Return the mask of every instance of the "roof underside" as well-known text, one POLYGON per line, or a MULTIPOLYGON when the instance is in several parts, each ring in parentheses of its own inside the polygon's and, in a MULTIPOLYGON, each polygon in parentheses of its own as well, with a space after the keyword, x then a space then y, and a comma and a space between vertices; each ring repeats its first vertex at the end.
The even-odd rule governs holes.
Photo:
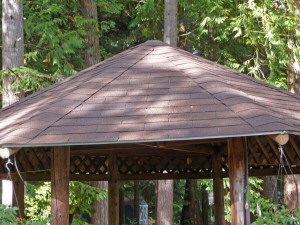
POLYGON ((300 97, 252 78, 177 48, 173 48, 159 41, 148 41, 100 63, 28 97, 0 111, 0 146, 27 146, 72 145, 155 141, 163 140, 168 141, 179 140, 258 135, 286 132, 295 133, 300 133, 300 97))

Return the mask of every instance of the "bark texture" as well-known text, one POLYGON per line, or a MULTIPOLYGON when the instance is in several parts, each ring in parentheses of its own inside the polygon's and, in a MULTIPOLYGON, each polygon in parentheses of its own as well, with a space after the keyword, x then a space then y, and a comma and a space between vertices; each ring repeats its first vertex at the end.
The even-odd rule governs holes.
MULTIPOLYGON (((286 177, 285 175, 284 186, 284 202, 287 206, 288 210, 291 211, 295 209, 297 205, 297 196, 296 183, 297 183, 298 189, 298 202, 300 199, 300 175, 295 175, 296 184, 294 180, 294 179, 292 175, 287 175, 286 177)), ((298 203, 299 205, 299 202, 298 203)))
POLYGON ((197 180, 193 180, 189 179, 190 180, 186 180, 186 184, 185 191, 184 202, 181 217, 181 224, 184 225, 202 225, 202 217, 200 209, 199 199, 197 185, 197 180))
MULTIPOLYGON (((103 200, 95 203, 94 205, 96 212, 96 213, 92 215, 91 222, 93 224, 109 225, 108 224, 108 203, 107 198, 103 200)), ((89 182, 89 183, 91 186, 107 190, 108 188, 108 182, 106 181, 91 181, 93 182, 89 182)))
MULTIPOLYGON (((2 0, 2 69, 5 70, 19 67, 24 65, 24 49, 23 26, 23 0, 2 0)), ((2 79, 2 108, 6 107, 16 102, 24 96, 23 91, 17 91, 12 89, 12 85, 15 81, 15 77, 10 74, 6 74, 2 79)), ((17 206, 17 200, 21 205, 20 209, 23 216, 24 212, 24 188, 22 193, 22 187, 17 188, 18 197, 19 199, 15 199, 12 201, 13 196, 11 188, 5 188, 12 186, 11 181, 2 181, 2 188, 3 204, 5 204, 17 206), (6 183, 10 182, 10 184, 6 183)), ((24 185, 19 183, 18 185, 24 185)), ((17 187, 16 184, 13 186, 17 187)))
MULTIPOLYGON (((291 52, 289 59, 287 71, 287 80, 288 90, 293 93, 300 95, 300 60, 297 56, 297 51, 299 51, 299 45, 293 37, 289 37, 288 42, 288 46, 291 52)), ((284 191, 284 201, 287 206, 289 210, 293 210, 296 206, 297 194, 296 188, 294 180, 292 176, 288 175, 289 176, 285 176, 284 191)), ((295 11, 296 17, 297 15, 300 19, 300 5, 299 1, 295 0, 292 0, 296 10, 295 11)), ((296 182, 298 185, 298 189, 300 189, 300 175, 295 175, 296 182)), ((298 198, 300 198, 300 192, 298 192, 298 198)))
POLYGON ((222 174, 222 163, 221 154, 219 153, 215 153, 213 157, 212 168, 213 166, 213 175, 214 175, 213 179, 213 183, 214 203, 214 209, 215 225, 225 225, 225 216, 224 211, 225 213, 224 204, 224 188, 222 174))
POLYGON ((173 191, 174 181, 172 180, 159 180, 158 182, 157 203, 157 208, 156 212, 157 218, 156 224, 159 225, 173 225, 173 191))
POLYGON ((177 45, 177 0, 165 0, 164 20, 164 42, 171 45, 171 46, 176 47, 177 45))
MULTIPOLYGON (((2 69, 5 70, 19 67, 24 65, 24 49, 23 26, 23 0, 2 0, 2 63, 2 69)), ((18 100, 23 97, 23 91, 17 91, 12 89, 12 85, 15 80, 15 76, 8 74, 2 78, 2 92, 3 90, 2 99, 2 108, 12 104, 18 100)))
POLYGON ((140 182, 136 181, 134 183, 134 217, 136 220, 136 225, 139 225, 139 216, 140 212, 139 207, 140 203, 139 205, 140 201, 139 196, 139 183, 140 182))
POLYGON ((100 62, 99 46, 98 25, 98 19, 97 6, 94 2, 93 0, 81 0, 81 5, 82 13, 85 18, 91 19, 95 21, 93 24, 87 24, 86 27, 87 34, 86 38, 85 49, 85 63, 87 66, 91 66, 99 62, 100 62))
POLYGON ((275 176, 266 176, 262 177, 259 177, 264 180, 261 186, 263 190, 262 191, 262 195, 269 199, 272 199, 272 201, 278 202, 278 191, 276 181, 277 183, 277 177, 275 176))

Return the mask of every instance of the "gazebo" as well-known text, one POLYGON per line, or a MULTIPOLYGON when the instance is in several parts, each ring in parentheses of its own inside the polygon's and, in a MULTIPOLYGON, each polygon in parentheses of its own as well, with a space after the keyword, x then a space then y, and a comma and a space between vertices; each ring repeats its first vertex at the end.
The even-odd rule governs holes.
MULTIPOLYGON (((277 143, 284 144, 284 150, 295 173, 300 173, 300 97, 286 91, 179 49, 170 46, 159 41, 147 41, 34 94, 0 111, 0 154, 5 158, 14 155, 21 175, 27 181, 51 181, 52 195, 51 199, 53 224, 65 225, 69 223, 68 192, 69 180, 91 181, 108 180, 109 225, 119 225, 118 188, 118 180, 198 179, 203 178, 214 178, 215 224, 224 224, 224 202, 223 177, 230 177, 230 185, 232 225, 248 224, 247 213, 245 209, 246 197, 244 193, 248 175, 257 176, 277 174, 280 157, 277 143)), ((23 188, 16 170, 12 169, 12 177, 14 181, 17 195, 22 196, 23 188)), ((4 165, 8 159, 0 159, 0 177, 5 180, 8 172, 4 165)))

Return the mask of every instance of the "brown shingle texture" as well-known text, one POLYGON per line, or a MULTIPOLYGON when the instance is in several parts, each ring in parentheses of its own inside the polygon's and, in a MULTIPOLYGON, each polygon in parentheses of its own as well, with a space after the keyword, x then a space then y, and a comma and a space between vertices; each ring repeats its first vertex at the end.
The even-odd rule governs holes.
POLYGON ((275 132, 300 132, 300 97, 280 89, 177 48, 173 48, 159 41, 150 41, 130 49, 32 95, 0 111, 0 145, 5 146, 69 145, 147 141, 197 139, 238 136, 256 135, 275 132))

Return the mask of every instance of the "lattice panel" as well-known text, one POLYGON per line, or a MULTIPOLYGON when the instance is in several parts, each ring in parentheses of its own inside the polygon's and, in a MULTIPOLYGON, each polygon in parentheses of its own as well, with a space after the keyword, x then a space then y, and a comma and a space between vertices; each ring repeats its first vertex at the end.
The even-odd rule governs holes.
POLYGON ((105 174, 107 173, 108 163, 107 157, 103 156, 104 157, 97 157, 79 156, 73 156, 71 157, 70 166, 70 173, 73 174, 105 174))
POLYGON ((147 156, 142 157, 118 157, 119 170, 120 174, 138 174, 161 173, 165 172, 170 173, 179 173, 183 172, 196 173, 203 171, 211 171, 211 161, 210 157, 196 156, 147 156))
MULTIPOLYGON (((261 136, 259 137, 252 137, 248 139, 248 162, 250 166, 259 167, 264 166, 262 167, 278 166, 280 161, 280 153, 278 149, 278 144, 269 137, 265 136, 261 136)), ((290 164, 294 166, 300 166, 300 152, 299 147, 300 145, 300 141, 298 137, 290 134, 290 139, 288 143, 283 146, 284 151, 287 157, 290 164)))

